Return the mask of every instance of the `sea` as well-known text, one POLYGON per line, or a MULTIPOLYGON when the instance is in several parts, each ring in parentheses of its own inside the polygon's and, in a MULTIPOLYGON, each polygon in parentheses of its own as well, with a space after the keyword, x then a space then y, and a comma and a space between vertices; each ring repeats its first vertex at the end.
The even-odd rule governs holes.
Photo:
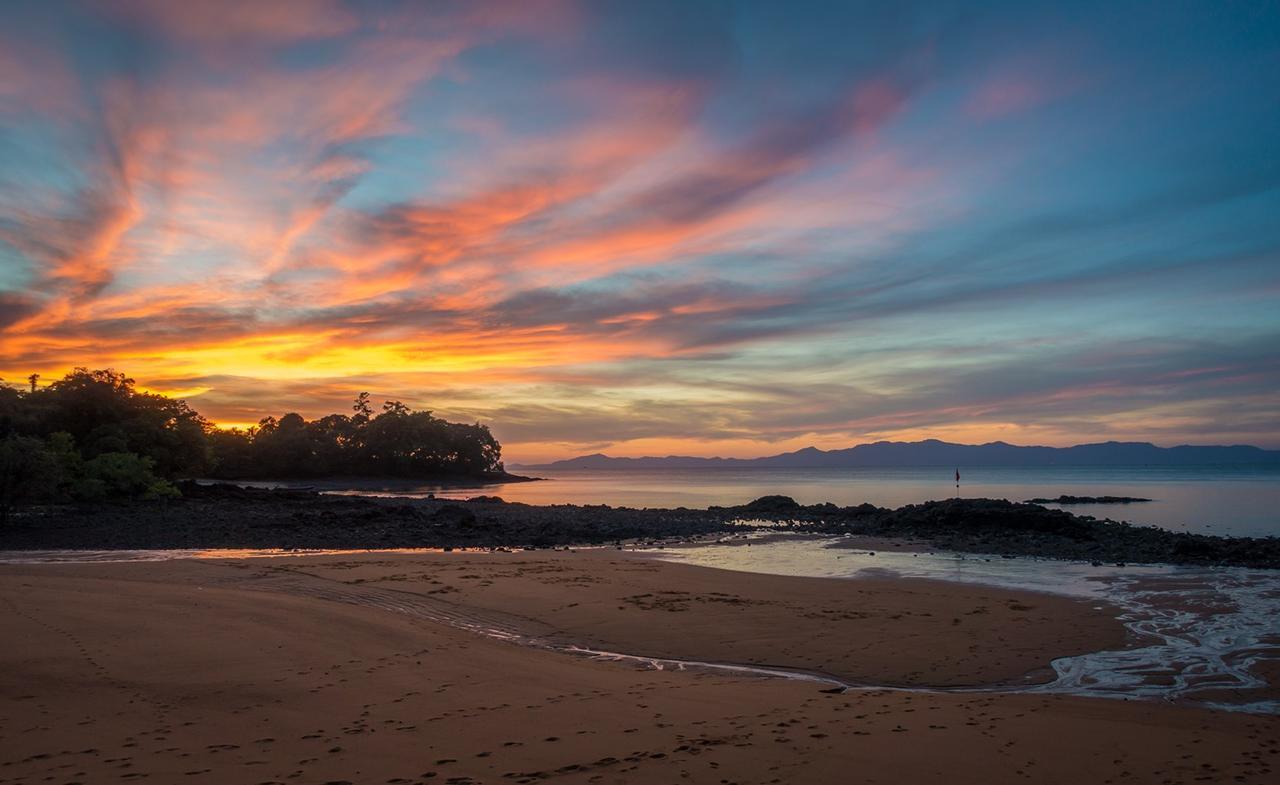
POLYGON ((961 478, 958 488, 954 478, 956 467, 823 468, 819 469, 720 468, 631 470, 529 469, 518 473, 539 477, 541 481, 453 487, 407 482, 371 483, 297 483, 330 493, 415 497, 466 498, 481 494, 501 496, 505 501, 535 504, 601 504, 639 508, 734 506, 771 493, 790 496, 803 505, 829 502, 842 506, 865 503, 891 508, 938 499, 986 497, 1020 501, 1063 496, 1121 496, 1149 498, 1150 502, 1107 505, 1073 505, 1067 508, 1075 513, 1180 531, 1231 536, 1280 537, 1280 466, 1274 465, 1183 466, 959 467, 961 478))
MULTIPOLYGON (((997 689, 1118 699, 1181 701, 1265 715, 1280 715, 1280 702, 1258 688, 1267 686, 1260 664, 1280 659, 1280 643, 1275 620, 1280 617, 1280 571, 1237 568, 1085 563, 940 552, 874 551, 834 538, 770 535, 749 544, 753 535, 732 544, 696 543, 652 548, 646 553, 653 558, 748 572, 850 579, 898 577, 977 583, 1070 596, 1115 606, 1120 621, 1132 632, 1128 646, 1053 660, 1056 677, 1048 683, 997 689)), ((467 498, 483 494, 531 504, 603 504, 634 507, 695 507, 738 505, 767 494, 785 494, 802 503, 871 504, 889 507, 959 496, 1021 500, 1064 495, 1146 497, 1153 501, 1133 504, 1071 506, 1072 512, 1174 530, 1234 536, 1280 536, 1280 466, 1216 466, 1194 467, 1108 466, 1104 467, 960 467, 961 483, 956 487, 953 467, 825 469, 534 470, 541 481, 445 488, 425 483, 342 483, 308 484, 325 493, 412 497, 467 498)), ((121 561, 299 555, 318 552, 216 551, 88 551, 0 552, 0 563, 121 561)), ((780 670, 728 664, 658 660, 637 654, 570 647, 571 653, 637 662, 660 668, 704 667, 795 678, 780 670)), ((520 642, 504 631, 471 626, 475 632, 520 642)), ((491 558, 515 558, 498 551, 491 558)))

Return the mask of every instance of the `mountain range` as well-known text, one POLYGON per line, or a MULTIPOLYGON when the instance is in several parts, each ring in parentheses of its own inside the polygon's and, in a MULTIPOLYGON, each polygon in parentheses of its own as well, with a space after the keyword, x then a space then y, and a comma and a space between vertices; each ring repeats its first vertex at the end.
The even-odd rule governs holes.
POLYGON ((1145 442, 1105 442, 1061 448, 1038 446, 1018 446, 999 441, 978 445, 957 444, 931 439, 917 442, 895 442, 883 441, 842 449, 824 450, 813 447, 759 458, 733 458, 681 456, 651 457, 612 457, 598 453, 545 464, 519 466, 523 469, 650 469, 673 468, 824 468, 898 466, 1018 466, 1181 465, 1280 464, 1280 451, 1244 445, 1224 446, 1203 446, 1187 445, 1164 448, 1145 442))

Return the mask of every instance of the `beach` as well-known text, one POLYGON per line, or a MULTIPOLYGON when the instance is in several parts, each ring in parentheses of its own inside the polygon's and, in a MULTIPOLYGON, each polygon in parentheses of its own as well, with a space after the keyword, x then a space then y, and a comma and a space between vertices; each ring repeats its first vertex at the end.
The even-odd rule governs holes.
POLYGON ((0 55, 0 785, 540 785, 1280 785, 1280 63, 1280 2, 1073 3, 295 0, 39 0, 4 3, 0 55))
POLYGON ((671 563, 608 548, 595 550, 477 553, 386 553, 122 563, 4 565, 0 576, 0 783, 141 781, 206 783, 759 782, 1155 782, 1269 782, 1280 751, 1277 718, 1141 700, 1125 701, 1018 692, 1018 688, 1048 680, 1055 657, 1126 645, 1128 633, 1105 604, 1009 589, 900 578, 846 580, 762 575, 671 563), (775 677, 724 667, 678 666, 676 660, 779 669, 775 677), (631 656, 574 654, 574 647, 631 656), (843 691, 830 680, 874 687, 843 691))

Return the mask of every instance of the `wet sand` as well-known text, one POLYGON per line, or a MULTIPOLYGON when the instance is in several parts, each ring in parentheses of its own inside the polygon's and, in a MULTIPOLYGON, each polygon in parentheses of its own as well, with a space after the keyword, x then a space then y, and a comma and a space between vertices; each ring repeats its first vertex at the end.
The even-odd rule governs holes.
POLYGON ((657 671, 511 644, 412 613, 415 608, 454 613, 457 620, 655 655, 765 663, 880 683, 925 686, 1018 683, 1041 677, 1051 657, 1117 643, 1124 630, 1105 613, 1073 600, 982 587, 904 580, 848 581, 764 576, 661 563, 611 551, 568 553, 362 555, 205 562, 6 566, 0 577, 0 783, 145 781, 206 783, 673 782, 1064 782, 1269 782, 1280 755, 1278 720, 1149 703, 1005 693, 822 692, 825 685, 707 671, 657 671))
POLYGON ((355 585, 424 594, 480 610, 517 615, 517 625, 558 642, 578 643, 632 654, 778 666, 827 673, 852 683, 903 686, 952 686, 1019 683, 1050 678, 1047 662, 1060 654, 1123 646, 1126 634, 1111 609, 1046 595, 1000 592, 982 586, 892 579, 851 581, 741 573, 668 563, 605 549, 575 553, 452 554, 423 558, 371 555, 349 558, 283 560, 271 569, 355 585))

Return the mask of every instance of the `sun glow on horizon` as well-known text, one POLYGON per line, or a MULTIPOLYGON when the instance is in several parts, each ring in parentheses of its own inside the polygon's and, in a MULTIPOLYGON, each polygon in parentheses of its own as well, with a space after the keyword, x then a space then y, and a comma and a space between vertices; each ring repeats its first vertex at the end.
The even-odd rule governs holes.
POLYGON ((1279 311, 1280 191, 1269 185, 1280 124, 1273 18, 1223 14, 1207 1, 1156 17, 1138 7, 1073 8, 1069 37, 1055 8, 969 9, 907 4, 891 14, 845 3, 815 11, 764 2, 599 6, 568 1, 498 5, 484 13, 448 4, 307 3, 305 14, 248 2, 228 16, 217 2, 178 3, 32 4, 7 10, 0 52, 0 376, 17 387, 34 371, 45 385, 77 366, 119 369, 145 389, 183 398, 220 428, 296 411, 310 418, 347 410, 357 391, 492 427, 510 460, 535 463, 587 453, 752 457, 810 446, 831 449, 881 439, 1064 445, 1113 439, 1280 445, 1279 311))

